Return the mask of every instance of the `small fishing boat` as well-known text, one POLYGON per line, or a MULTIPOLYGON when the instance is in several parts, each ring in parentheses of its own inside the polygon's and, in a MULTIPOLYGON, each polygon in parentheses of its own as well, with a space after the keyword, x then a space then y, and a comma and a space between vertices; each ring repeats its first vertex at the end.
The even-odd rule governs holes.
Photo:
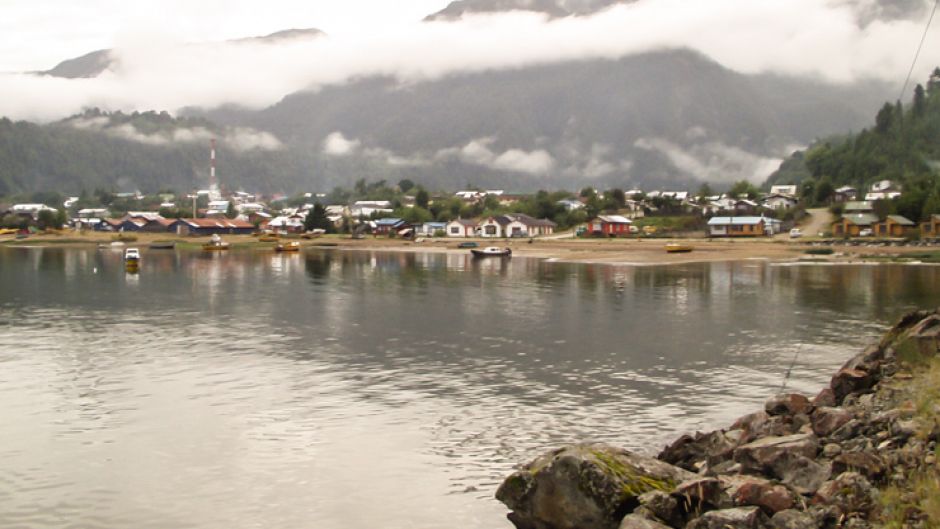
POLYGON ((299 243, 295 241, 288 241, 290 242, 282 243, 278 244, 275 248, 275 252, 298 252, 301 247, 299 243))
POLYGON ((213 235, 209 242, 203 244, 203 251, 217 251, 228 250, 230 246, 228 242, 224 242, 217 234, 213 235))
POLYGON ((155 241, 149 244, 149 249, 156 250, 160 250, 175 249, 175 241, 155 241))
POLYGON ((259 237, 259 242, 279 242, 279 235, 275 233, 270 233, 268 234, 264 234, 259 237))
POLYGON ((512 252, 510 248, 490 247, 486 247, 481 249, 474 248, 470 250, 474 257, 511 257, 512 252))
POLYGON ((689 244, 677 243, 670 243, 665 245, 665 249, 667 253, 687 253, 693 251, 693 247, 689 244))
POLYGON ((135 248, 127 248, 124 253, 124 261, 128 264, 133 263, 138 264, 140 260, 140 254, 139 249, 135 248))

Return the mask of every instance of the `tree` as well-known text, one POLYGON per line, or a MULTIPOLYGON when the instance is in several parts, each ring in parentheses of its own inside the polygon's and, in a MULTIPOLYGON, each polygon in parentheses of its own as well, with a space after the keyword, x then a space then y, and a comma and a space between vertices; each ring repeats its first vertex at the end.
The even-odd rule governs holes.
POLYGON ((44 209, 38 212, 37 223, 39 228, 44 229, 53 228, 60 229, 64 223, 62 217, 58 215, 58 210, 44 209))
POLYGON ((412 180, 406 178, 399 181, 398 186, 402 193, 406 193, 410 190, 416 186, 412 180))
POLYGON ((314 204, 314 206, 308 213, 304 220, 304 227, 305 231, 310 231, 314 229, 322 229, 328 232, 332 232, 333 226, 327 216, 326 209, 323 205, 318 202, 314 204))
POLYGON ((919 118, 924 115, 926 107, 926 99, 924 87, 918 83, 916 87, 915 86, 912 108, 912 113, 915 118, 919 118))
POLYGON ((704 200, 706 197, 713 196, 714 194, 713 190, 707 182, 704 182, 700 187, 696 195, 700 200, 704 200))
POLYGON ((237 213, 233 202, 229 201, 227 206, 226 213, 225 212, 226 217, 230 219, 234 219, 237 215, 237 213))
POLYGON ((745 197, 751 199, 757 198, 759 191, 752 183, 746 180, 741 180, 734 183, 729 191, 729 195, 735 198, 740 198, 745 197))
POLYGON ((876 123, 875 130, 880 134, 886 134, 892 127, 895 115, 895 109, 891 104, 886 102, 879 111, 876 117, 876 123))
POLYGON ((415 195, 415 204, 416 206, 424 209, 428 209, 430 199, 429 194, 423 187, 419 187, 415 195))
POLYGON ((831 181, 828 177, 823 177, 818 183, 815 188, 815 192, 814 199, 817 204, 824 204, 829 202, 835 191, 831 181))
POLYGON ((595 197, 597 193, 593 187, 588 186, 580 190, 579 196, 582 198, 588 198, 595 197))
POLYGON ((605 196, 611 199, 615 203, 618 208, 623 208, 626 203, 626 198, 623 190, 619 188, 613 188, 606 193, 605 196))

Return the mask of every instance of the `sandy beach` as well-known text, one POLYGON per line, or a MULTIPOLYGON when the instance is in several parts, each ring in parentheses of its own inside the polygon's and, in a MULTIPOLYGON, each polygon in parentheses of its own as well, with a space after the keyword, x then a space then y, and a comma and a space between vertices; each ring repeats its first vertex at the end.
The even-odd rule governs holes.
MULTIPOLYGON (((343 235, 329 235, 314 239, 296 239, 306 248, 326 247, 347 250, 373 250, 411 252, 466 253, 466 249, 457 248, 461 242, 473 241, 482 246, 509 246, 515 256, 548 259, 559 262, 623 265, 646 265, 745 260, 758 259, 779 262, 804 260, 846 262, 877 259, 901 258, 937 251, 934 247, 889 246, 863 245, 856 246, 834 245, 832 255, 810 255, 805 252, 814 247, 811 239, 792 240, 783 238, 739 239, 717 239, 695 238, 671 239, 660 238, 626 239, 591 239, 567 238, 503 240, 485 239, 452 239, 448 238, 408 240, 379 237, 369 237, 355 240, 343 235), (667 253, 663 247, 672 240, 692 245, 693 251, 688 253, 667 253)), ((33 235, 25 239, 16 240, 12 235, 0 236, 0 246, 68 245, 73 246, 111 244, 116 234, 93 232, 82 233, 65 231, 60 233, 33 235)), ((197 250, 209 237, 180 237, 159 233, 136 233, 137 240, 125 244, 145 249, 152 241, 176 240, 180 249, 197 250)), ((237 250, 272 251, 275 243, 261 243, 256 236, 244 235, 223 236, 237 250)))

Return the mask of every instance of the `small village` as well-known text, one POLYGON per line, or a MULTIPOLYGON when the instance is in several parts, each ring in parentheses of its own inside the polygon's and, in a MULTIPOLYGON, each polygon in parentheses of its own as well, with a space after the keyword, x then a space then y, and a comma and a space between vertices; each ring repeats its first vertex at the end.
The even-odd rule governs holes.
POLYGON ((433 196, 407 182, 385 190, 396 195, 388 199, 351 200, 344 203, 332 202, 328 194, 318 193, 266 197, 241 191, 223 194, 215 185, 188 195, 127 193, 96 193, 95 201, 84 197, 67 197, 59 204, 45 202, 0 204, 0 233, 24 238, 47 229, 71 229, 78 233, 107 232, 120 234, 151 233, 186 237, 259 234, 292 235, 336 233, 352 237, 498 239, 576 236, 604 238, 630 237, 735 238, 783 237, 829 240, 855 240, 936 241, 940 227, 940 212, 932 213, 920 223, 891 212, 890 203, 900 198, 904 191, 887 179, 861 191, 847 186, 833 190, 827 210, 830 219, 810 234, 801 228, 809 215, 796 185, 775 185, 765 193, 694 194, 687 191, 610 190, 602 193, 587 187, 578 194, 565 192, 527 194, 509 193, 502 190, 465 190, 433 196))

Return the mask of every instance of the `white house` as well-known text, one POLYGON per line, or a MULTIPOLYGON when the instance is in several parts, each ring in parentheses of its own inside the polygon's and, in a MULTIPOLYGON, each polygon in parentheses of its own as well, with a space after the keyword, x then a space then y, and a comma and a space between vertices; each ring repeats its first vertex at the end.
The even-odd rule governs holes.
POLYGON ((577 200, 571 199, 565 199, 557 202, 557 204, 563 206, 568 211, 573 211, 581 209, 585 207, 583 203, 577 200))
POLYGON ((766 208, 777 210, 793 208, 798 204, 797 200, 791 196, 780 194, 773 194, 762 200, 762 205, 766 208))
POLYGON ((54 208, 52 208, 43 204, 16 204, 11 208, 11 212, 16 215, 29 215, 35 219, 37 219, 40 212, 45 210, 54 211, 58 211, 54 208))
POLYGON ((779 195, 791 197, 795 197, 797 194, 797 185, 775 185, 770 187, 770 196, 779 195))
POLYGON ((356 201, 350 208, 350 215, 355 218, 364 217, 371 217, 374 213, 385 214, 389 214, 393 212, 390 201, 356 201))
POLYGON ((521 237, 533 237, 552 234, 556 224, 548 219, 536 219, 527 215, 518 214, 502 215, 488 218, 481 222, 479 232, 481 237, 496 238, 521 237))
POLYGON ((456 219, 447 223, 445 230, 448 237, 457 237, 462 238, 475 236, 478 226, 477 221, 470 219, 456 219))

